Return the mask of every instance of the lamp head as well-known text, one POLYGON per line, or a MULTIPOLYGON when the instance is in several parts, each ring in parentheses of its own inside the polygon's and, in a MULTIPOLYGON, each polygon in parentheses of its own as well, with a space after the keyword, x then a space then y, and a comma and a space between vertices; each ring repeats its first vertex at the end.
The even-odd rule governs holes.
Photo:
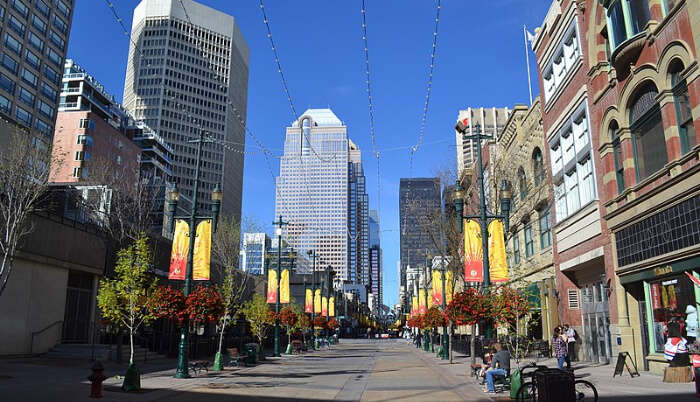
POLYGON ((215 203, 221 203, 223 197, 223 193, 218 183, 212 191, 211 196, 211 200, 215 203))

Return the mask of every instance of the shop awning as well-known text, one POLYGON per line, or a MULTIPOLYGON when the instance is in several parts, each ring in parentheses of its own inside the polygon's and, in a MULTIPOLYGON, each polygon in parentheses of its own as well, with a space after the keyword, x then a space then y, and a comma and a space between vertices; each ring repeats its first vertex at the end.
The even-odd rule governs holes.
POLYGON ((527 296, 527 298, 532 310, 540 310, 541 306, 540 291, 538 283, 533 283, 527 287, 525 291, 527 296))

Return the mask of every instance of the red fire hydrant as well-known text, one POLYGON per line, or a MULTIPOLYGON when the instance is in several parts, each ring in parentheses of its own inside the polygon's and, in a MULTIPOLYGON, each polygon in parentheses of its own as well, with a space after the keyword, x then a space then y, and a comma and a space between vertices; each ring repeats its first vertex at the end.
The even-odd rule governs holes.
POLYGON ((91 383, 91 392, 89 397, 94 398, 102 398, 102 383, 106 378, 103 374, 104 369, 101 363, 98 360, 92 367, 92 375, 89 376, 88 379, 91 383))

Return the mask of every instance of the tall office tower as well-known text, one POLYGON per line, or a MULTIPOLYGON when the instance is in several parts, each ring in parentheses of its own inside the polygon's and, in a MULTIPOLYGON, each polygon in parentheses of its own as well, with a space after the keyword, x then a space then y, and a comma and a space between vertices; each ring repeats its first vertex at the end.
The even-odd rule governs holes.
POLYGON ((364 190, 364 177, 362 173, 360 152, 347 137, 347 128, 331 109, 309 109, 287 128, 283 155, 280 162, 280 175, 277 180, 275 215, 290 223, 283 228, 283 238, 301 254, 311 250, 316 251, 316 268, 332 267, 342 281, 357 280, 357 260, 359 256, 356 243, 363 240, 362 210, 356 206, 367 202, 364 190), (355 253, 355 271, 351 270, 351 242, 355 253), (351 186, 351 177, 355 180, 351 186))
POLYGON ((175 152, 173 174, 182 198, 190 204, 193 193, 197 144, 190 141, 199 137, 201 131, 216 142, 204 144, 199 191, 199 208, 205 213, 209 208, 209 194, 217 184, 221 184, 224 195, 220 213, 240 218, 244 156, 242 152, 245 139, 245 131, 237 116, 246 117, 249 64, 249 50, 236 21, 233 17, 190 0, 142 0, 134 11, 124 93, 124 105, 133 115, 160 133, 175 152), (226 152, 220 141, 232 142, 234 147, 240 147, 239 152, 226 152))
POLYGON ((361 156, 361 152, 353 142, 349 140, 349 186, 348 190, 349 236, 349 268, 350 276, 348 280, 353 283, 358 283, 366 286, 370 285, 369 246, 369 202, 366 190, 366 179, 364 174, 361 156))
MULTIPOLYGON (((72 19, 74 0, 16 0, 3 3, 0 7, 0 25, 2 32, 0 66, 0 113, 3 117, 0 121, 0 131, 5 132, 12 130, 28 130, 47 144, 52 142, 59 99, 58 95, 72 19)), ((3 134, 0 138, 0 144, 4 144, 7 136, 3 134)))
POLYGON ((370 289, 371 293, 375 294, 375 305, 374 307, 378 309, 383 303, 382 274, 382 252, 380 242, 380 229, 379 218, 377 210, 370 210, 369 215, 369 233, 370 281, 370 289))
POLYGON ((439 178, 401 178, 400 183, 399 195, 400 243, 400 257, 401 261, 400 286, 410 292, 410 287, 407 281, 407 272, 422 269, 425 265, 425 255, 427 251, 433 255, 438 253, 436 246, 426 230, 427 216, 441 216, 435 213, 441 211, 441 187, 439 178))
MULTIPOLYGON (((480 132, 485 135, 493 135, 494 140, 505 125, 511 112, 507 107, 503 108, 472 108, 470 107, 465 110, 460 110, 458 116, 458 121, 463 121, 467 118, 467 123, 468 129, 466 135, 476 134, 480 132)), ((465 139, 463 135, 455 130, 457 150, 457 161, 459 174, 462 173, 465 167, 469 167, 477 158, 477 151, 475 142, 469 139, 465 139)))
POLYGON ((242 260, 240 264, 245 272, 256 275, 261 275, 264 273, 265 265, 265 255, 271 247, 271 238, 264 233, 244 233, 243 241, 242 260))

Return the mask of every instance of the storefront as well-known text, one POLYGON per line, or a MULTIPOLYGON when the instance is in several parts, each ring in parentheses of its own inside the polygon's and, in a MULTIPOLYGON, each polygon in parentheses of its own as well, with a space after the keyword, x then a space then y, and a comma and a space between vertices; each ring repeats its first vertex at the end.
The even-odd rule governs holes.
MULTIPOLYGON (((639 304, 639 326, 638 330, 641 335, 642 346, 641 351, 645 357, 645 368, 655 372, 662 372, 666 362, 663 356, 664 347, 667 338, 666 325, 673 320, 683 322, 683 328, 687 327, 689 318, 697 321, 697 311, 700 300, 700 288, 694 285, 688 276, 692 275, 696 278, 700 278, 700 255, 668 264, 659 266, 629 275, 620 276, 620 283, 633 294, 637 288, 640 297, 639 304)), ((682 336, 688 337, 685 328, 682 336)))

